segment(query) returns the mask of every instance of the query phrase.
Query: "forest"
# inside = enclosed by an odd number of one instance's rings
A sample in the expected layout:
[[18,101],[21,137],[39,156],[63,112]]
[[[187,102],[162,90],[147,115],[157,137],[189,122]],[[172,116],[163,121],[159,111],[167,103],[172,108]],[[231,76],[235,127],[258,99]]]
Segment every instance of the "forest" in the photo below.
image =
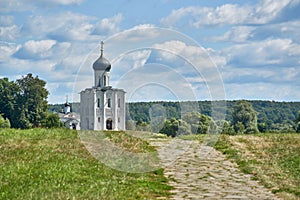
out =
[[[186,102],[172,102],[168,101],[152,102],[142,102],[126,103],[126,129],[132,129],[150,131],[157,131],[171,135],[172,135],[175,129],[180,135],[180,131],[185,131],[189,133],[204,133],[215,130],[217,126],[222,126],[223,132],[225,131],[230,134],[258,132],[278,132],[282,133],[299,132],[300,127],[299,120],[300,102],[281,102],[261,100],[234,100],[230,101],[208,101]],[[245,131],[239,130],[237,123],[248,120],[253,121],[248,123],[255,123],[256,129],[249,131]],[[244,113],[235,106],[240,102],[247,107],[244,111],[245,116],[241,116],[240,119],[234,119],[235,110],[239,113]],[[63,108],[63,104],[56,104],[54,105],[49,105],[49,111],[54,112],[60,112]],[[72,103],[72,112],[79,112],[80,103]],[[196,129],[189,118],[194,118],[197,124]],[[240,123],[240,129],[247,129],[248,124],[245,121],[243,128]],[[251,113],[255,115],[251,120],[248,118]],[[194,130],[195,128],[198,132]]]

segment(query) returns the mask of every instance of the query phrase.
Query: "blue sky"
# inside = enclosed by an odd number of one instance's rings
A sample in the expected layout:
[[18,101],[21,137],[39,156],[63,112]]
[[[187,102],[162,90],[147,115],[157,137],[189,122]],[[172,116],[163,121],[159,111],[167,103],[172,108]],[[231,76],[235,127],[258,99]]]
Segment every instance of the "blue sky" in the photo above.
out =
[[72,101],[79,101],[79,92],[86,87],[92,87],[93,83],[92,63],[99,55],[99,42],[105,40],[104,55],[112,62],[111,85],[127,90],[127,101],[172,100],[258,99],[282,101],[300,101],[300,0],[258,0],[246,1],[228,0],[224,1],[214,0],[209,1],[179,0],[159,0],[143,1],[139,0],[117,1],[91,0],[0,0],[0,78],[7,77],[12,81],[28,73],[32,73],[47,81],[47,88],[50,92],[49,103],[63,103],[67,94]]

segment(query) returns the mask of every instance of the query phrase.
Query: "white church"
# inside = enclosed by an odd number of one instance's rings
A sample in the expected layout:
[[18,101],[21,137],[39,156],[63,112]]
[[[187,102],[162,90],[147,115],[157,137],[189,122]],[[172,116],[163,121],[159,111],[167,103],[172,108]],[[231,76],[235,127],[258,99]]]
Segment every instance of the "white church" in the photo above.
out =
[[110,75],[111,64],[108,60],[104,58],[103,53],[103,42],[101,42],[101,50],[100,57],[93,63],[94,77],[94,86],[91,88],[87,88],[80,92],[80,130],[125,130],[125,91],[122,89],[112,88],[109,83]]

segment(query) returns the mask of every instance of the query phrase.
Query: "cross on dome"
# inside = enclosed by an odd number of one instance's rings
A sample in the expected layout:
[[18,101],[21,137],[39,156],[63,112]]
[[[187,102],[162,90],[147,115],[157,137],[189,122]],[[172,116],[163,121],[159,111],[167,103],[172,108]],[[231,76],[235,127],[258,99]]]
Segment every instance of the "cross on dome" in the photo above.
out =
[[101,44],[101,51],[100,49],[101,53],[101,58],[103,55],[103,50],[104,42],[102,40],[100,44]]
[[111,67],[111,66],[110,62],[106,59],[104,58],[103,53],[103,49],[104,43],[105,42],[101,41],[100,57],[93,63],[93,69],[96,70],[106,71],[110,71]]

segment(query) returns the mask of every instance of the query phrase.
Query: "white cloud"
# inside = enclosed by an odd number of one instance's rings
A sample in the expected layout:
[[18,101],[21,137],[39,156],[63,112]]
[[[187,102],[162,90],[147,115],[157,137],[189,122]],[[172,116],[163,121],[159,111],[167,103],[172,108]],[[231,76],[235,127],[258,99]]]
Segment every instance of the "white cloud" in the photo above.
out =
[[10,57],[12,55],[22,46],[20,45],[18,45],[14,43],[0,42],[0,62],[4,62],[7,61]]
[[141,24],[133,27],[124,31],[119,34],[113,36],[113,39],[116,41],[122,42],[123,44],[137,42],[144,42],[147,40],[145,39],[146,37],[148,41],[152,41],[152,40],[157,38],[161,33],[160,30],[153,25],[151,24]]
[[0,40],[8,41],[12,41],[16,39],[19,35],[19,27],[18,27],[15,25],[11,26],[5,27],[0,27]]
[[250,39],[253,38],[253,31],[257,28],[250,26],[235,26],[237,27],[233,27],[223,35],[222,36],[210,37],[209,40],[212,41],[217,42],[221,42],[225,41],[228,42],[228,41],[237,43],[241,43],[246,42]]
[[75,4],[79,4],[83,2],[83,0],[44,0],[44,2],[50,2],[48,3],[52,2],[56,4],[67,5]]
[[120,31],[119,25],[123,19],[123,15],[120,13],[110,18],[106,18],[102,19],[97,25],[96,24],[93,32],[93,34],[103,35],[107,35],[115,33],[119,31]]
[[[207,50],[198,46],[188,45],[181,41],[167,41],[167,42],[160,44],[158,44],[154,45],[154,48],[161,49],[160,54],[162,60],[166,60],[175,64],[176,67],[176,63],[181,63],[177,60],[183,60],[188,63],[185,64],[188,65],[193,66],[197,68],[201,67],[201,70],[205,70],[209,68],[214,68],[215,66],[208,54]],[[184,70],[188,72],[189,71],[186,67]]]
[[[144,100],[160,100],[164,99],[181,100],[195,100],[194,92],[191,84],[187,82],[185,78],[172,69],[168,67],[162,65],[156,64],[148,64],[142,67],[135,68],[127,72],[123,77],[117,81],[116,87],[120,88],[124,88],[127,93],[127,99],[130,100]],[[165,97],[164,94],[168,94]]]
[[4,15],[0,16],[0,40],[7,41],[11,41],[15,40],[15,39],[19,34],[19,26],[18,28],[15,24],[14,26],[14,17],[10,15]]
[[233,65],[240,67],[248,67],[269,66],[279,66],[283,67],[290,66],[298,66],[297,62],[299,61],[300,51],[299,52],[300,44],[294,44],[291,39],[269,39],[271,40],[260,41],[239,45],[234,46],[229,48],[222,53],[227,56],[228,64]]
[[95,18],[84,15],[72,13],[73,12],[66,12],[57,14],[48,16],[45,15],[41,16],[31,16],[22,27],[21,33],[26,36],[32,37],[43,38],[49,38],[54,39],[60,41],[73,41],[71,40],[80,41],[89,40],[89,36],[94,26],[89,22]]
[[288,4],[295,2],[295,0],[283,0],[279,1],[275,0],[263,0],[258,4],[256,5],[255,10],[255,14],[257,19],[259,23],[266,23],[271,20],[275,19]]
[[0,3],[0,12],[9,12],[18,11],[16,12],[26,11],[30,10],[30,11],[40,7],[44,8],[47,7],[51,6],[66,5],[79,4],[84,1],[82,0],[41,0],[37,1],[33,0],[21,0],[23,1],[17,0],[1,0]]
[[40,58],[44,58],[49,57],[50,52],[49,51],[56,43],[56,41],[54,40],[46,40],[36,41],[30,40],[25,43],[23,47],[19,50],[17,54],[21,54],[20,56],[25,59]]
[[67,50],[70,46],[70,44],[65,42],[63,43],[57,43],[57,41],[53,40],[42,40],[38,41],[30,40],[25,43],[14,55],[16,58],[23,59],[31,59],[35,60],[40,59],[47,59],[52,58],[56,59],[63,56]]
[[25,1],[13,0],[1,0],[0,3],[0,12],[4,12],[19,11],[23,11],[32,9],[32,5],[27,4]]
[[182,21],[187,20],[187,23],[194,27],[198,28],[204,26],[228,25],[229,24],[233,25],[254,24],[264,24],[269,22],[273,20],[279,16],[284,8],[290,4],[298,0],[285,0],[281,1],[273,0],[261,0],[258,4],[254,5],[250,5],[226,4],[213,8],[214,7],[201,7],[193,6],[180,8],[176,10],[173,10],[171,14],[161,20],[161,23],[168,26],[173,26]]

